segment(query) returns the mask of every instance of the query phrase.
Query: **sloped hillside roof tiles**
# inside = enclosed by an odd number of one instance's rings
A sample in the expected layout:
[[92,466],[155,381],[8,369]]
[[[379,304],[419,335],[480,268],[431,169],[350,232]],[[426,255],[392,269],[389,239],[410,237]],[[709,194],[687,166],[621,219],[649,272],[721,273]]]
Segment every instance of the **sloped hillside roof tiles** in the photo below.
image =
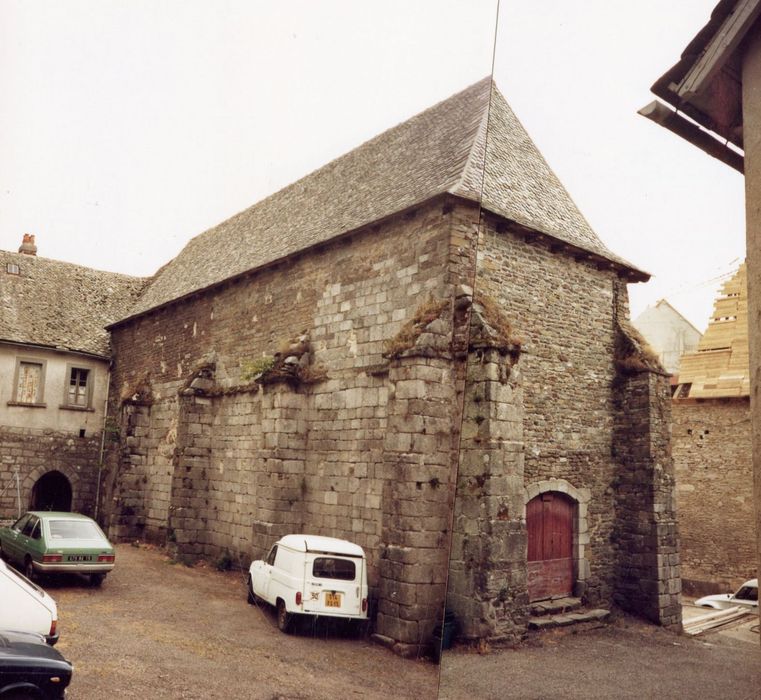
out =
[[[106,326],[124,316],[134,304],[146,280],[114,273],[95,270],[55,260],[0,250],[0,340],[51,347],[65,347],[71,350],[105,356],[109,356],[109,341]],[[8,265],[18,266],[18,274],[8,274]]]
[[608,250],[596,236],[491,81],[487,78],[391,129],[191,240],[178,256],[157,273],[126,317],[131,317],[262,266],[408,208],[440,194],[450,193],[479,203],[483,184],[483,206],[499,215],[593,253],[632,271],[637,269]]

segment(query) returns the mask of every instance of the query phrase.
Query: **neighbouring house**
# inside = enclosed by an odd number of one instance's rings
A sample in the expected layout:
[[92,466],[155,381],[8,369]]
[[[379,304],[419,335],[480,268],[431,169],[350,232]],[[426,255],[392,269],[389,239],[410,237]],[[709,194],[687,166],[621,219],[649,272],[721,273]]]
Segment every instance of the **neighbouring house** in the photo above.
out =
[[[745,175],[746,207],[746,236],[749,319],[761,318],[761,212],[757,204],[761,199],[761,102],[757,99],[761,86],[761,0],[719,0],[709,20],[684,50],[679,61],[654,83],[651,89],[666,104],[656,101],[643,108],[640,112]],[[758,570],[761,570],[761,408],[758,377],[761,364],[761,324],[756,322],[749,325],[751,426],[754,481],[753,489],[755,506],[755,531]]]
[[680,359],[683,354],[693,352],[697,347],[702,334],[690,322],[665,299],[661,299],[653,305],[648,307],[632,321],[635,328],[641,333],[657,356],[664,369],[672,375],[672,386],[678,382]]
[[575,593],[593,605],[617,604],[664,625],[680,625],[679,559],[669,444],[670,396],[667,374],[648,356],[628,319],[627,282],[647,281],[648,276],[607,249],[589,226],[488,78],[404,122],[190,241],[183,251],[154,275],[133,305],[109,326],[113,351],[109,414],[119,427],[119,441],[110,444],[108,478],[102,501],[112,536],[167,542],[180,557],[231,558],[244,564],[284,534],[303,531],[352,539],[367,551],[378,635],[401,654],[421,653],[442,617],[446,593],[465,637],[518,640],[525,630],[530,599]]
[[683,356],[679,382],[672,405],[673,425],[672,441],[677,485],[677,508],[679,516],[683,588],[685,592],[697,594],[735,589],[744,581],[755,576],[754,507],[751,487],[753,483],[749,387],[747,278],[744,263],[723,286],[716,300],[712,316],[696,351]]
[[92,515],[96,505],[109,372],[109,340],[105,325],[126,313],[142,282],[134,278],[38,257],[34,236],[26,233],[18,253],[0,251],[0,518],[9,519],[30,508],[81,511]]

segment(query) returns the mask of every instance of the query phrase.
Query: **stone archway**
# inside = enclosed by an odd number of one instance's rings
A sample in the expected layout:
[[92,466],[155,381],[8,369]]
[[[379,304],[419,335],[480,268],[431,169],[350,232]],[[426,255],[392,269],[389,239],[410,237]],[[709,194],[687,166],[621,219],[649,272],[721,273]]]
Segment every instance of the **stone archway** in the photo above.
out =
[[[556,523],[552,526],[561,531],[565,529],[571,542],[564,542],[562,532],[559,537],[561,550],[567,546],[566,552],[570,551],[572,584],[566,592],[571,592],[576,595],[582,595],[589,575],[589,565],[585,555],[585,548],[589,541],[587,516],[588,504],[591,498],[591,491],[587,489],[578,489],[566,480],[555,478],[532,483],[525,488],[525,502],[524,521],[531,510],[531,519],[535,522],[541,510],[552,509],[551,517],[561,520],[566,519],[566,524]],[[529,576],[531,576],[531,567],[540,568],[532,562],[529,562]],[[541,559],[535,547],[532,553],[537,560]],[[539,596],[540,586],[534,588],[535,594]],[[529,531],[528,538],[532,536]]]
[[29,502],[30,510],[71,511],[73,494],[72,486],[68,478],[61,471],[53,470],[46,473],[39,477],[32,487]]

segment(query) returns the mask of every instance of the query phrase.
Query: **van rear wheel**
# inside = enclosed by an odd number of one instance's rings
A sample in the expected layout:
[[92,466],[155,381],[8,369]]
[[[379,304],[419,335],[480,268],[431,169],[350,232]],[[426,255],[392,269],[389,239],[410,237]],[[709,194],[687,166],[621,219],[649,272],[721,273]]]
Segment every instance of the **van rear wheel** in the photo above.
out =
[[277,611],[277,624],[279,630],[286,633],[290,630],[292,622],[292,615],[287,612],[284,601],[282,599],[278,599],[276,607]]

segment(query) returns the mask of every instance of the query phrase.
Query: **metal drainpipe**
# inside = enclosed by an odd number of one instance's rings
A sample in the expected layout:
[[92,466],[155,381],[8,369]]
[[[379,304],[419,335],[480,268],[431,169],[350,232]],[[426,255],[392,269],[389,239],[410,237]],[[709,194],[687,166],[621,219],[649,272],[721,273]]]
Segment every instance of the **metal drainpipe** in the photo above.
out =
[[97,522],[99,511],[99,506],[101,479],[105,446],[106,425],[107,423],[111,373],[111,362],[109,362],[107,377],[106,392],[104,403],[104,414],[99,457],[98,472],[96,487],[96,496],[94,514],[94,518]]

